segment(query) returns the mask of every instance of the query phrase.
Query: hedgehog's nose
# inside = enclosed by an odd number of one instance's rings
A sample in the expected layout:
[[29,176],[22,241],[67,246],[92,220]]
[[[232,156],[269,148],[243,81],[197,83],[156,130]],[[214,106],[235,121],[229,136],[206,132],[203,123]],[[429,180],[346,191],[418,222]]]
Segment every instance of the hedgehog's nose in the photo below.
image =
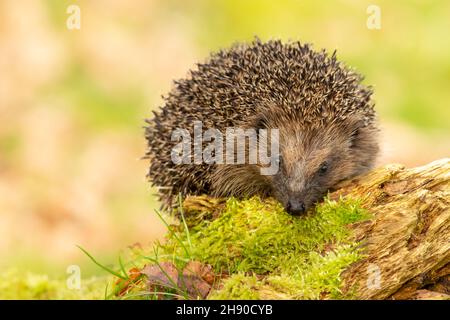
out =
[[289,200],[286,207],[286,211],[292,215],[293,215],[297,216],[302,214],[306,211],[306,207],[303,201]]

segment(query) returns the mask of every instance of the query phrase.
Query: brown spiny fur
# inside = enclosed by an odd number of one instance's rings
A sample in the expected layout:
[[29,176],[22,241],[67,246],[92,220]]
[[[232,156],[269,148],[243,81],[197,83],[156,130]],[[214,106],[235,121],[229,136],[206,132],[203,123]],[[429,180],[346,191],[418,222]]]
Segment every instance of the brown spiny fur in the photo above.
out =
[[[166,207],[171,207],[176,196],[182,194],[247,197],[253,195],[274,196],[286,207],[295,202],[304,203],[304,209],[310,207],[338,182],[367,171],[373,164],[378,151],[375,113],[371,99],[372,90],[361,84],[362,77],[336,60],[335,54],[328,56],[325,51],[314,51],[307,45],[297,42],[283,43],[279,41],[262,42],[257,39],[249,44],[238,44],[229,49],[212,54],[207,62],[199,64],[189,74],[187,78],[176,81],[174,87],[165,99],[165,106],[153,114],[154,118],[147,121],[146,136],[148,143],[147,155],[150,160],[149,176],[153,185],[159,187],[160,198]],[[201,121],[204,129],[215,128],[224,133],[227,127],[256,128],[278,128],[280,133],[280,170],[273,176],[260,176],[258,165],[174,164],[171,160],[171,149],[177,142],[170,141],[173,129],[183,128],[192,133],[193,121]]]

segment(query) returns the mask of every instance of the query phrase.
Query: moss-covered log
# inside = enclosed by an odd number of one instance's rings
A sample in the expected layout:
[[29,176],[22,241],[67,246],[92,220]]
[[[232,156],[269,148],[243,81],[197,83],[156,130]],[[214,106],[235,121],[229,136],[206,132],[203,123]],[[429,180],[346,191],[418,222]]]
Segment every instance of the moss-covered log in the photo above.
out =
[[[357,299],[449,299],[450,291],[450,159],[443,159],[418,168],[408,169],[401,165],[390,165],[374,170],[370,173],[342,183],[336,191],[330,194],[330,199],[338,199],[344,196],[362,200],[362,206],[372,214],[372,218],[358,222],[349,225],[355,241],[361,245],[364,258],[353,263],[341,273],[341,290],[344,297],[348,294]],[[223,202],[205,197],[187,198],[184,204],[186,210],[213,213],[220,211],[223,207]],[[259,293],[260,298],[292,298],[292,295],[286,295],[269,285],[253,286]]]
[[169,226],[166,240],[156,245],[151,252],[139,253],[132,262],[134,267],[117,281],[114,291],[119,298],[145,297],[153,299],[405,299],[449,299],[450,293],[450,159],[443,159],[418,168],[408,169],[400,165],[389,165],[343,183],[303,217],[294,217],[288,214],[276,200],[253,197],[249,199],[217,199],[206,196],[187,197],[176,215],[182,219]]

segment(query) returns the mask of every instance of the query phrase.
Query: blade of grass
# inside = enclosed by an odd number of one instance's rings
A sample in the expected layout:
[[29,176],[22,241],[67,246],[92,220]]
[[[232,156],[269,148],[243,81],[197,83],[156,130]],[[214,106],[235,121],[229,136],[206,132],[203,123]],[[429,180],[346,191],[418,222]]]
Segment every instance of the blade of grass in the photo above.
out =
[[126,271],[121,257],[120,254],[118,259],[119,261],[119,265],[123,274],[125,275],[128,280],[129,278],[128,273]]
[[[176,260],[187,263],[187,262],[191,261],[191,259],[187,259],[182,257],[166,254],[165,255],[161,255],[158,257],[163,258],[165,258],[169,257],[173,258],[173,261]],[[156,259],[153,257],[148,256],[140,254],[139,256],[144,259],[150,260],[153,261]]]
[[109,300],[109,296],[111,295],[108,294],[108,290],[109,284],[108,282],[105,287],[104,298],[104,300]]
[[190,233],[185,219],[184,212],[182,204],[182,197],[181,193],[179,193],[178,198],[179,210],[182,220],[186,234],[190,250],[192,251],[192,245],[190,237]]
[[128,280],[126,279],[128,278],[115,271],[105,266],[100,263],[82,247],[77,245],[78,248],[90,258],[92,262],[104,270],[115,276],[124,280]]
[[[158,295],[163,295],[175,297],[179,299],[181,298],[185,299],[186,298],[182,296],[174,293],[163,292],[155,291],[150,294]],[[124,300],[126,300],[135,297],[146,296],[148,296],[151,295],[147,292],[142,292],[144,293],[139,293],[128,295],[121,298]]]
[[190,256],[190,252],[189,251],[186,247],[183,242],[170,227],[161,214],[158,210],[155,210],[156,213],[161,220],[167,228],[168,230],[174,237],[180,245],[181,245],[185,252],[188,257]]

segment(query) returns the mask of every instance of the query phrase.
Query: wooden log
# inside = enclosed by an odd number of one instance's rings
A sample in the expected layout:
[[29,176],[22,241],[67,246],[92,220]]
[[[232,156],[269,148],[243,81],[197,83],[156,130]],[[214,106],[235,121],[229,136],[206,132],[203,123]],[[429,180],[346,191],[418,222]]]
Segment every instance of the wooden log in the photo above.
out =
[[351,226],[355,233],[357,239],[363,243],[367,258],[353,265],[342,274],[344,285],[343,291],[354,290],[357,298],[362,299],[418,299],[433,296],[428,289],[425,295],[424,288],[432,287],[436,290],[435,297],[448,298],[450,266],[450,159],[442,159],[422,167],[407,169],[400,165],[390,165],[373,171],[368,174],[344,183],[340,187],[332,196],[347,195],[364,198],[363,205],[375,216],[372,220]]
[[[363,199],[362,205],[373,214],[373,219],[350,225],[356,241],[360,242],[366,257],[346,269],[341,275],[343,282],[342,293],[351,293],[356,299],[450,299],[450,159],[437,160],[422,167],[407,169],[403,165],[393,164],[376,169],[366,174],[340,184],[330,196],[333,200],[345,196]],[[187,198],[183,206],[186,211],[192,210],[205,215],[218,215],[223,207],[223,201],[205,196]],[[282,295],[269,288],[262,295],[268,299],[284,299]]]

